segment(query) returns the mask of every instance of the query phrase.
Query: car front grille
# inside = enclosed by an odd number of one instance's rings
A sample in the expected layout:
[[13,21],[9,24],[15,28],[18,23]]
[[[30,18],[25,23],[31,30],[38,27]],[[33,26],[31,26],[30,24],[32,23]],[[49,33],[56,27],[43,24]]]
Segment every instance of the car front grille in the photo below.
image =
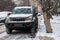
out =
[[13,18],[12,21],[25,21],[25,18]]

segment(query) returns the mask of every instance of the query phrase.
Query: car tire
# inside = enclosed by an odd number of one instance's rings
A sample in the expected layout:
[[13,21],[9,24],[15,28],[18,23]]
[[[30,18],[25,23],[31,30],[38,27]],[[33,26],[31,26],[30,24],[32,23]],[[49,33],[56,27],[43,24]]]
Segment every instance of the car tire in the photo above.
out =
[[33,24],[33,26],[31,30],[31,35],[34,39],[35,35],[35,30],[36,32],[35,28],[35,24]]
[[35,34],[37,32],[38,26],[38,20],[36,20],[35,25]]
[[6,30],[7,34],[11,34],[12,33],[12,29],[6,28]]

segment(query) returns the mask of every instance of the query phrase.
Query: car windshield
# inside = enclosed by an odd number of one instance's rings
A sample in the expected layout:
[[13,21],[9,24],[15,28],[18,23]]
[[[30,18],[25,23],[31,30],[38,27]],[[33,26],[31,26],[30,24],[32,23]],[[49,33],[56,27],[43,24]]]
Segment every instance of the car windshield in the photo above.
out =
[[31,14],[31,8],[22,8],[18,9],[14,9],[13,11],[13,14]]

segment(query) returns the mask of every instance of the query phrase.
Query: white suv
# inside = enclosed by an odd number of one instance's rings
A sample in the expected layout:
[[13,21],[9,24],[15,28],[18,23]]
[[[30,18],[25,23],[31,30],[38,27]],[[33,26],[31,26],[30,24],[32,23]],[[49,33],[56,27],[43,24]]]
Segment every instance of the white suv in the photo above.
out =
[[31,32],[35,34],[36,30],[38,27],[38,22],[37,13],[35,13],[35,10],[30,6],[26,6],[22,7],[23,6],[19,7],[15,7],[13,10],[12,14],[10,14],[7,18],[5,22],[6,30],[6,31],[8,34],[12,33],[13,28],[15,30],[22,30],[20,29],[25,30],[27,29],[32,31]]

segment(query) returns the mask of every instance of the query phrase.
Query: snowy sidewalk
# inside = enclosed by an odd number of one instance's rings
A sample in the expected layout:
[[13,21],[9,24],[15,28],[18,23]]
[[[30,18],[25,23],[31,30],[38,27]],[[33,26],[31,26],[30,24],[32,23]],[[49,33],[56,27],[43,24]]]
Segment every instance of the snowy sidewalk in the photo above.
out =
[[[35,40],[60,40],[60,16],[53,16],[53,19],[51,19],[51,24],[53,31],[53,33],[46,33],[46,30],[44,29],[46,29],[44,24],[44,20],[40,20],[42,21],[38,24],[40,24],[40,28],[36,36]],[[43,18],[42,17],[42,19],[43,19]]]

